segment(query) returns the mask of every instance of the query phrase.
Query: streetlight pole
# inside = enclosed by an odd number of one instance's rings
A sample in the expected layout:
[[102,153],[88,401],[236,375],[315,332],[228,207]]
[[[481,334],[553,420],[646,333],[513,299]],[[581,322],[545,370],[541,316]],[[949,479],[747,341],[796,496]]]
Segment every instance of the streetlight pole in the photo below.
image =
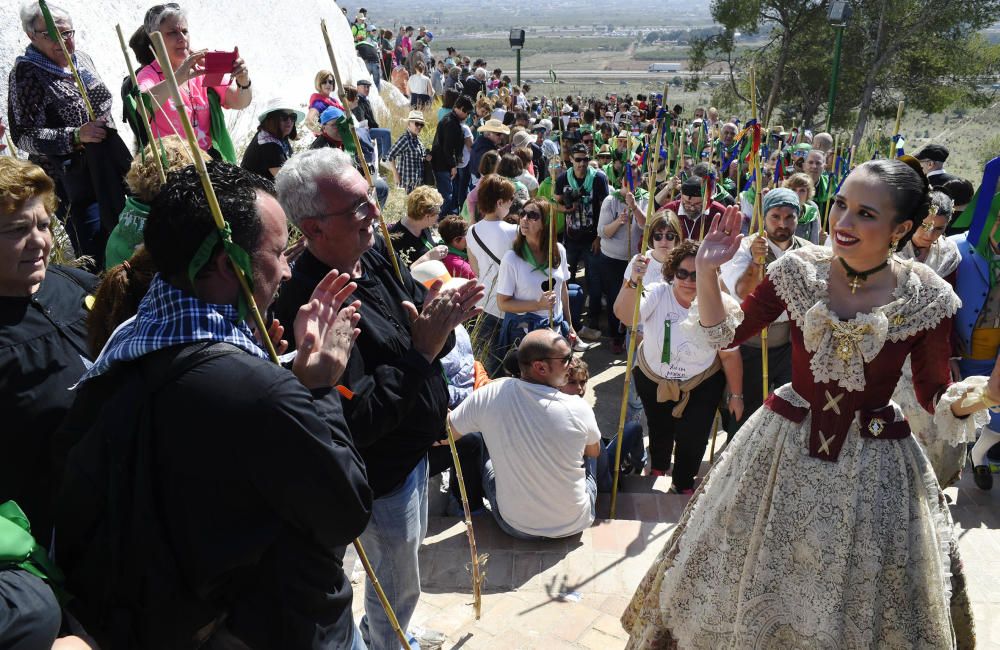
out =
[[831,132],[832,120],[834,111],[839,73],[843,33],[847,22],[852,12],[850,5],[844,0],[838,0],[831,3],[828,18],[836,33],[833,57],[833,66],[829,91],[826,127],[827,132]]

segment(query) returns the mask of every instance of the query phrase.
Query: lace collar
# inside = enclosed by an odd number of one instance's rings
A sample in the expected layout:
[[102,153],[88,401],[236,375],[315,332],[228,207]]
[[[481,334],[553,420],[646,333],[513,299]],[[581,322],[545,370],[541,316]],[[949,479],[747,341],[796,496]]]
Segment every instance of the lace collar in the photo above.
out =
[[865,386],[864,365],[874,359],[887,341],[898,342],[913,336],[919,332],[936,327],[942,319],[953,316],[961,303],[948,284],[925,265],[908,260],[897,260],[896,271],[897,285],[889,303],[846,320],[840,318],[829,308],[828,281],[833,254],[831,250],[817,246],[807,246],[786,254],[769,267],[768,275],[777,293],[785,303],[790,316],[802,331],[806,348],[812,355],[810,365],[817,382],[834,381],[847,390],[863,390]]

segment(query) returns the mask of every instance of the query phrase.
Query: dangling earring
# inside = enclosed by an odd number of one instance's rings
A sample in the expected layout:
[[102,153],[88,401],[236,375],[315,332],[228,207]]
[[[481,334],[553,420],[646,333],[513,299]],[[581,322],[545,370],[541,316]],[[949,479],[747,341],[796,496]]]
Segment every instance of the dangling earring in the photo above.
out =
[[897,252],[898,240],[893,239],[890,245],[887,257],[887,259],[891,259],[893,255]]

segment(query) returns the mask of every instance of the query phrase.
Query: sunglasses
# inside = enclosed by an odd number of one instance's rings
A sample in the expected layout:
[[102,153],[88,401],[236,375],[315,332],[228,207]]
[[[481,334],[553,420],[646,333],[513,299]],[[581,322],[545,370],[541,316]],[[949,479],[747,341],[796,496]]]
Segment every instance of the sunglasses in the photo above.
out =
[[523,210],[520,212],[520,216],[529,220],[534,221],[541,220],[542,216],[540,212],[532,210]]
[[573,163],[576,164],[584,164],[589,162],[590,158],[588,157],[584,157],[580,158],[573,158]]
[[652,233],[652,237],[654,241],[662,241],[664,238],[667,241],[672,242],[676,241],[678,238],[677,234],[672,232],[660,232],[656,233]]
[[289,121],[294,121],[297,119],[297,115],[293,113],[279,113],[279,119]]
[[569,354],[563,357],[546,357],[537,360],[551,360],[562,361],[563,365],[567,365],[571,362],[573,354],[572,351]]
[[584,139],[581,141],[585,144],[592,144],[594,143],[594,139]]
[[679,280],[685,281],[689,280],[693,282],[697,280],[696,279],[697,271],[688,271],[682,268],[678,268],[674,273],[674,277]]
[[336,81],[332,78],[327,78],[322,81],[323,84],[334,84],[335,82]]

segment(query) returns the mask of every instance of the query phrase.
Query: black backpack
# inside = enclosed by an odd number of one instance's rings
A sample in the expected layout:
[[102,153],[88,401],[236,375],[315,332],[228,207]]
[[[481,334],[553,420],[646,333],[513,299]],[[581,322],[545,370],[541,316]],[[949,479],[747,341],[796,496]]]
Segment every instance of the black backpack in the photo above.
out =
[[151,414],[154,398],[159,389],[193,368],[212,359],[239,351],[228,344],[208,342],[166,348],[121,366],[84,384],[64,427],[83,433],[69,455],[56,508],[56,557],[66,574],[68,592],[77,596],[68,606],[104,650],[131,649],[244,648],[240,641],[224,642],[225,604],[206,601],[187,583],[177,561],[159,502],[155,470],[155,448]]

